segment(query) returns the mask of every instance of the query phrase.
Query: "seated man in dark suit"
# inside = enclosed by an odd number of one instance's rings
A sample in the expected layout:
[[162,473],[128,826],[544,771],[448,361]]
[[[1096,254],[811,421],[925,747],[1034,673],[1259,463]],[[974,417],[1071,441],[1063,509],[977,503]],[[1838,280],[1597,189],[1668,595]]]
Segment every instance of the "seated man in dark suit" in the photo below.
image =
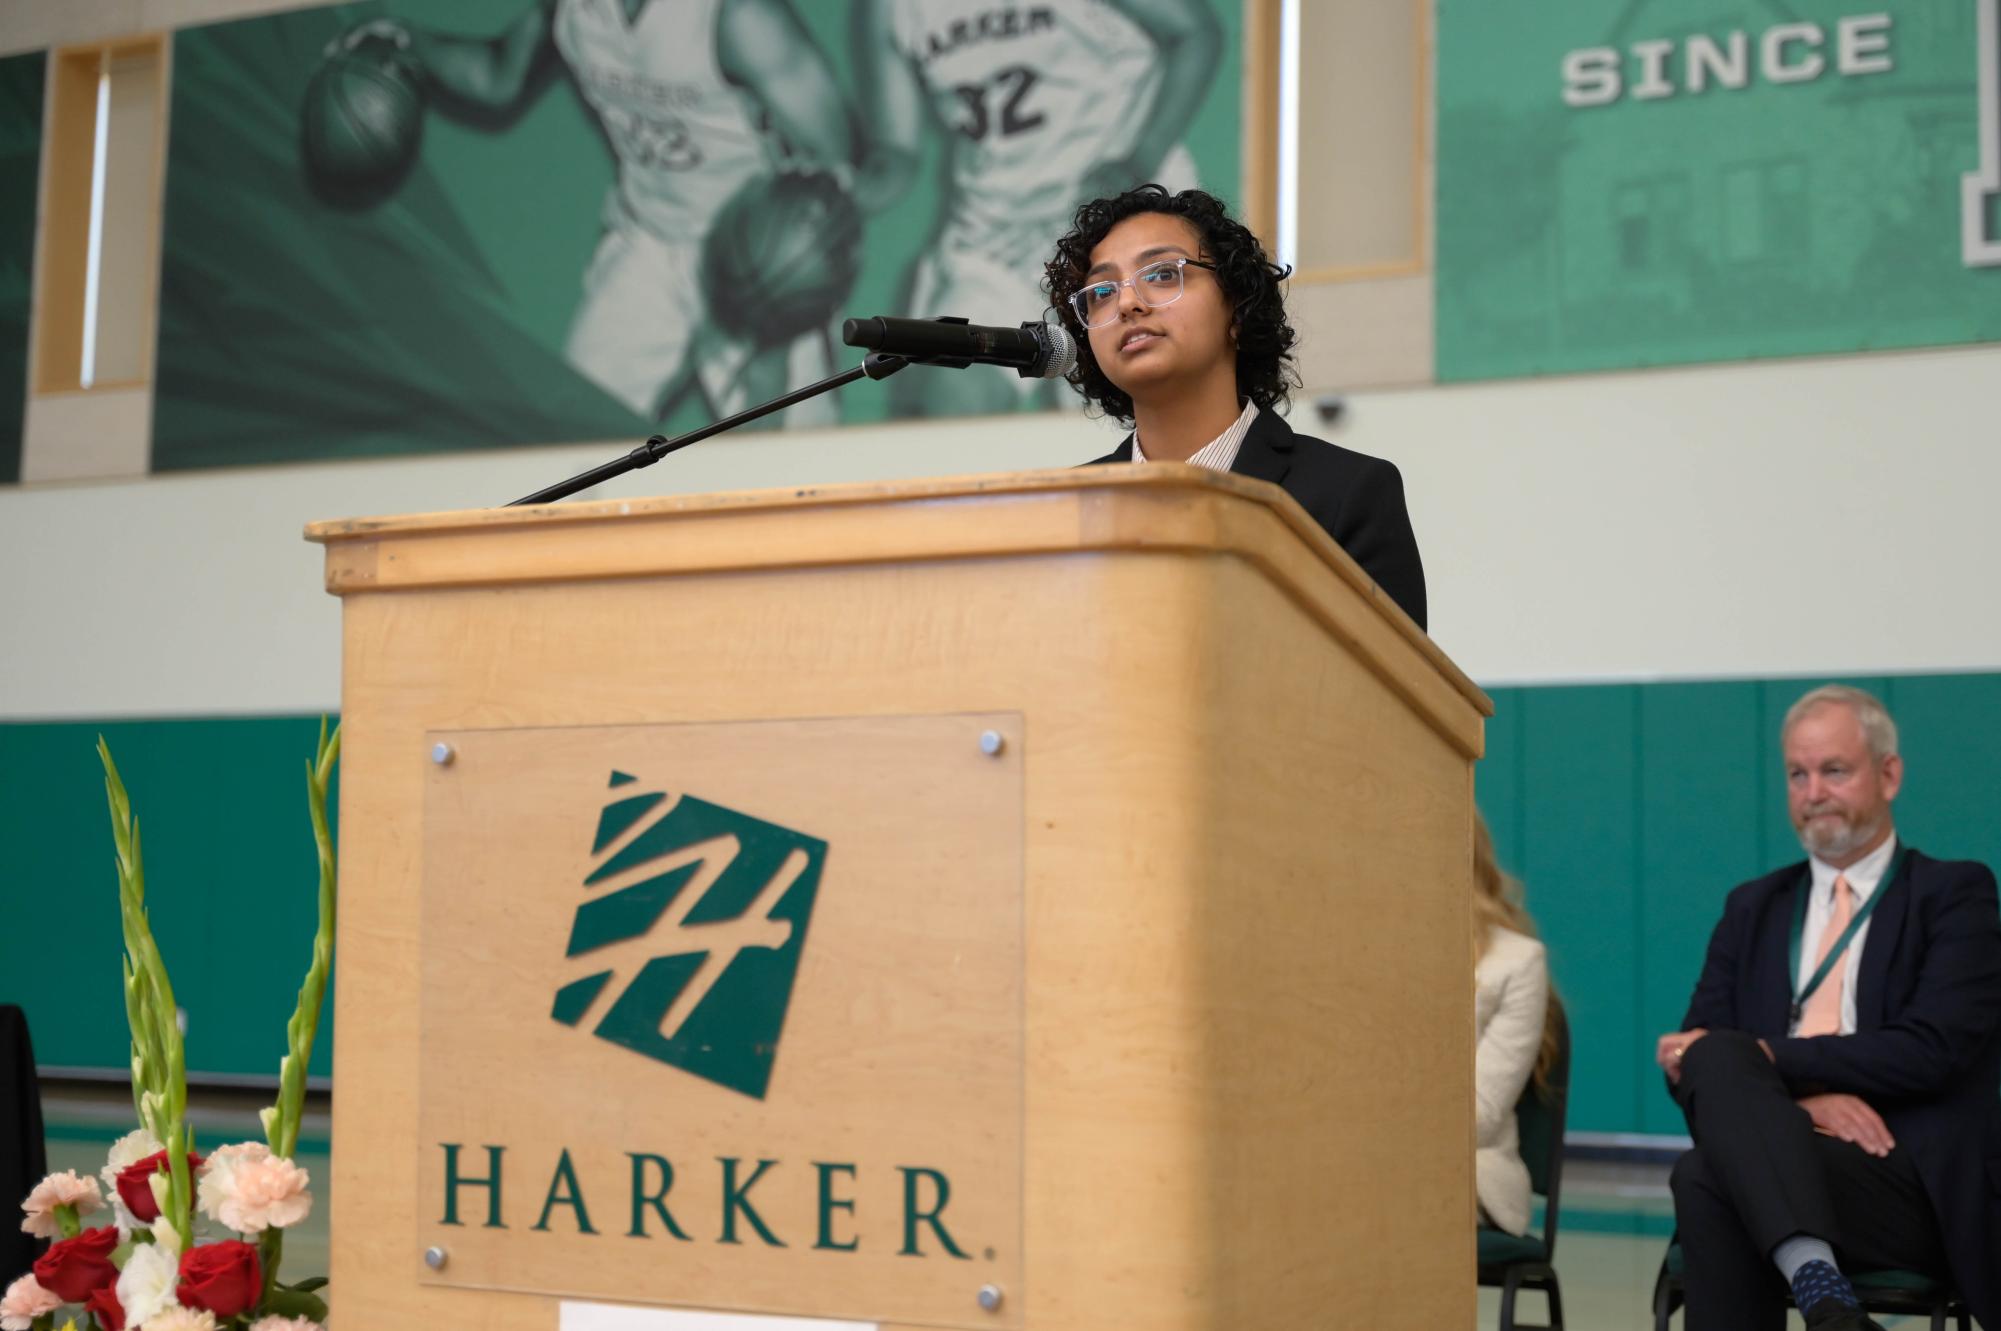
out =
[[1688,1331],[1782,1327],[1787,1285],[1812,1330],[1877,1327],[1860,1310],[1845,1270],[1908,1269],[1955,1283],[1984,1327],[2001,1328],[2001,933],[1995,875],[1980,863],[1937,860],[1898,842],[1890,812],[1904,774],[1893,721],[1877,700],[1861,690],[1829,685],[1809,692],[1789,710],[1781,732],[1790,814],[1810,859],[1737,887],[1728,897],[1681,1030],[1659,1037],[1656,1054],[1689,1123],[1695,1147],[1677,1162],[1671,1181],[1684,1256]]
[[1296,336],[1287,318],[1281,282],[1289,271],[1272,263],[1255,235],[1206,192],[1149,185],[1085,204],[1045,270],[1049,298],[1079,343],[1078,364],[1069,379],[1095,408],[1136,428],[1117,450],[1093,462],[1181,461],[1279,484],[1422,630],[1427,625],[1425,582],[1399,473],[1394,464],[1294,432],[1278,413],[1295,381],[1291,352]]

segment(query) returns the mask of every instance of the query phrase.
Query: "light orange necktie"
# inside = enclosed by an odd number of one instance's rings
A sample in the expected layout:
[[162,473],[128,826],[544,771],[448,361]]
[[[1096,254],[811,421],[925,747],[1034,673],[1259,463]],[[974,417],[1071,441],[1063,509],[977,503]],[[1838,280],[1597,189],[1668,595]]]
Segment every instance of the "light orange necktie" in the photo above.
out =
[[[1838,1034],[1841,1023],[1846,965],[1837,963],[1804,1005],[1796,1036],[1807,1037]],[[1844,875],[1838,875],[1833,884],[1833,910],[1824,928],[1814,969],[1818,970],[1845,930],[1853,914],[1853,890]]]

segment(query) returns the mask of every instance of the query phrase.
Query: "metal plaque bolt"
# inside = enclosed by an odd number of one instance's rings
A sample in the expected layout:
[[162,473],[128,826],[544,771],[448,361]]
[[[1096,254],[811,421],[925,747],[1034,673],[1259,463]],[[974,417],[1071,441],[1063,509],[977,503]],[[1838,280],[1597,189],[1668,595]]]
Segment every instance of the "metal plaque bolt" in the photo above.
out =
[[440,741],[433,745],[431,752],[431,759],[434,764],[442,766],[450,765],[456,757],[456,752],[452,745],[446,742]]
[[985,1284],[978,1290],[977,1299],[979,1306],[984,1310],[990,1312],[996,1311],[1001,1307],[1003,1300],[1003,1290],[996,1284]]
[[447,1264],[447,1250],[440,1246],[431,1246],[426,1249],[423,1255],[423,1259],[427,1267],[433,1270],[440,1270]]
[[1000,732],[993,730],[986,730],[981,734],[979,743],[982,753],[990,757],[999,755],[1005,747],[1005,738]]

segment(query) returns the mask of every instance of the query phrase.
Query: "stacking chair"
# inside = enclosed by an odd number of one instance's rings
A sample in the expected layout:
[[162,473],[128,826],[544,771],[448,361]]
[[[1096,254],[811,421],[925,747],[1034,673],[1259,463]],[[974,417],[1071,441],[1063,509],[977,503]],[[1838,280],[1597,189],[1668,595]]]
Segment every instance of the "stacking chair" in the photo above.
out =
[[[1544,1199],[1541,1233],[1519,1236],[1482,1225],[1477,1232],[1478,1284],[1501,1289],[1499,1329],[1508,1331],[1563,1331],[1560,1285],[1552,1263],[1557,1233],[1570,1056],[1569,1031],[1560,1006],[1552,1002],[1552,1015],[1558,1026],[1558,1052],[1544,1091],[1531,1080],[1516,1105],[1521,1154],[1529,1173],[1533,1192]],[[1515,1300],[1522,1289],[1541,1290],[1548,1300],[1548,1322],[1541,1328],[1516,1322]]]
[[[1946,1331],[1949,1317],[1959,1331],[1971,1331],[1971,1316],[1963,1300],[1951,1286],[1914,1272],[1894,1270],[1849,1273],[1864,1310],[1872,1315],[1929,1316],[1931,1331]],[[1671,1242],[1657,1278],[1654,1299],[1655,1331],[1670,1331],[1673,1315],[1684,1302],[1683,1257],[1679,1242]]]

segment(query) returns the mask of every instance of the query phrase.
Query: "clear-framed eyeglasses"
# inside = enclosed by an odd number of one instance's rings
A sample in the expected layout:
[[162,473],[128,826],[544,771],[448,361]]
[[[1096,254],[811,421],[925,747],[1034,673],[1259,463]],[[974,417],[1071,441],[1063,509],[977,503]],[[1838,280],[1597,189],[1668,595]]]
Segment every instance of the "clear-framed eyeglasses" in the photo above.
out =
[[1171,304],[1185,294],[1184,268],[1190,265],[1213,271],[1216,265],[1190,257],[1178,257],[1145,265],[1128,278],[1120,280],[1103,279],[1086,285],[1069,297],[1071,307],[1084,328],[1100,328],[1111,323],[1118,317],[1120,289],[1130,285],[1144,305],[1155,308]]

